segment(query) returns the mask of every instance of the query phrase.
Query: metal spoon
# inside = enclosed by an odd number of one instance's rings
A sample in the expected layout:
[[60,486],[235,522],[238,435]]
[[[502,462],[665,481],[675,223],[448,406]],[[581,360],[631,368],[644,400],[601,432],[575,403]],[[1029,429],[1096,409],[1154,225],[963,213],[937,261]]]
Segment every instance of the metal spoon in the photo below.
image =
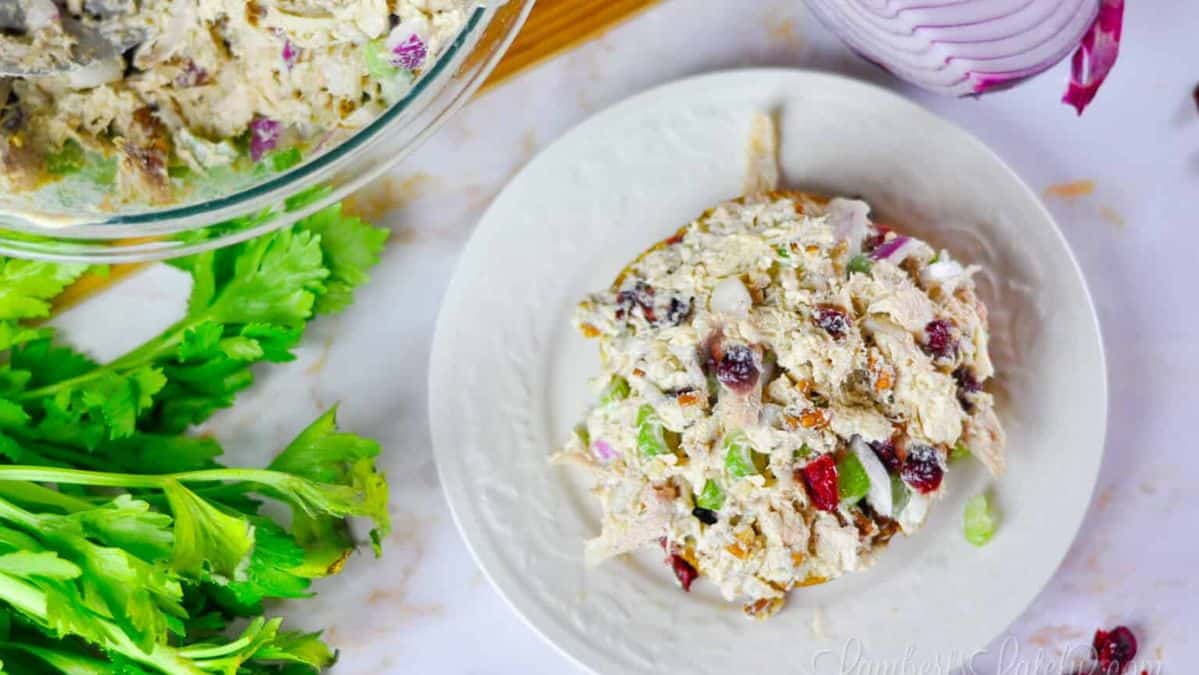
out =
[[52,2],[57,10],[62,31],[74,43],[68,53],[62,54],[36,47],[26,21],[30,11],[45,11],[48,0],[0,0],[0,77],[34,77],[51,75],[72,71],[97,61],[114,57],[144,41],[147,31],[141,27],[121,25],[117,20],[120,16],[136,9],[133,0],[89,0],[83,5],[87,15],[82,19],[72,16],[60,0]]

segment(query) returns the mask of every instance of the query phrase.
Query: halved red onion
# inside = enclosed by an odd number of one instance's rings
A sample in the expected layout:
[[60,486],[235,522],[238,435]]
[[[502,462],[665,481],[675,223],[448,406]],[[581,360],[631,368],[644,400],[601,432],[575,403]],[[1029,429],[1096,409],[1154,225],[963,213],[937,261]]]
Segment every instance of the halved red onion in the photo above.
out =
[[[864,57],[905,80],[932,91],[959,96],[977,94],[1008,86],[1050,68],[1077,47],[1100,13],[1100,5],[1118,5],[1122,12],[1122,0],[885,0],[807,0],[814,13],[849,46]],[[1100,54],[1094,56],[1097,65],[1102,65]],[[1091,42],[1103,46],[1103,40],[1096,39]]]
[[1071,78],[1062,101],[1075,107],[1079,116],[1092,100],[1114,65],[1118,56],[1124,6],[1124,0],[1102,0],[1098,16],[1073,55]]

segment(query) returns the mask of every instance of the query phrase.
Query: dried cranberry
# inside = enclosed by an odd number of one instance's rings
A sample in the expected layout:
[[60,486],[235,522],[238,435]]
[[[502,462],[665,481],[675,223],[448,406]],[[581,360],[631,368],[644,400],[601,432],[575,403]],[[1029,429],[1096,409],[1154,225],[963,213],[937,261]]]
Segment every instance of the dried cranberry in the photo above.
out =
[[844,338],[849,332],[852,323],[847,313],[843,310],[837,307],[829,305],[821,305],[816,308],[816,313],[813,319],[816,325],[828,332],[833,338],[839,340]]
[[1117,675],[1123,672],[1136,656],[1137,650],[1137,642],[1131,630],[1124,626],[1118,626],[1110,631],[1097,630],[1092,643],[1101,671],[1106,675]]
[[876,232],[864,238],[862,242],[862,253],[869,253],[879,247],[885,240],[887,233],[891,232],[892,228],[879,223],[874,223],[874,228]]
[[743,393],[753,388],[758,381],[759,371],[755,364],[753,351],[745,345],[732,345],[725,348],[716,367],[717,379],[725,386],[739,393]]
[[671,297],[668,303],[663,316],[659,316],[659,311],[655,306],[656,289],[642,281],[637,281],[632,288],[621,291],[617,294],[617,318],[622,319],[626,316],[631,316],[634,308],[640,308],[642,315],[647,322],[656,325],[664,324],[673,325],[678,325],[690,315],[692,308],[691,300],[678,297]]
[[683,590],[689,592],[691,585],[698,576],[696,569],[681,556],[677,554],[671,554],[669,559],[671,567]]
[[953,375],[957,383],[957,398],[963,409],[968,413],[973,412],[974,408],[974,404],[969,395],[982,390],[981,385],[970,370],[963,366],[955,370]]
[[867,254],[878,248],[885,240],[885,233],[880,232],[875,234],[870,235],[863,239],[862,244],[862,251]]
[[665,321],[669,325],[676,326],[682,323],[692,311],[691,300],[684,300],[677,297],[671,297]]
[[925,340],[924,345],[925,351],[937,358],[952,358],[956,354],[957,342],[952,330],[953,324],[949,321],[941,319],[936,319],[925,325]]
[[839,503],[839,484],[835,461],[831,455],[825,454],[810,462],[801,469],[800,473],[812,503],[819,509],[826,511],[835,511]]
[[718,516],[716,512],[702,507],[695,507],[691,514],[703,523],[709,525],[714,525],[718,520]]
[[654,321],[654,311],[653,306],[655,289],[642,281],[637,281],[631,289],[620,291],[617,296],[617,304],[627,314],[631,314],[634,307],[641,307],[644,318],[648,321]]
[[959,388],[965,392],[970,393],[981,391],[982,387],[971,371],[964,366],[955,370],[953,374]]
[[889,472],[895,473],[899,471],[902,463],[896,451],[894,443],[890,439],[882,441],[878,441],[869,443],[870,446]]
[[923,493],[931,492],[937,489],[943,480],[943,470],[940,464],[935,449],[929,446],[920,444],[910,444],[901,469],[901,476],[906,483]]

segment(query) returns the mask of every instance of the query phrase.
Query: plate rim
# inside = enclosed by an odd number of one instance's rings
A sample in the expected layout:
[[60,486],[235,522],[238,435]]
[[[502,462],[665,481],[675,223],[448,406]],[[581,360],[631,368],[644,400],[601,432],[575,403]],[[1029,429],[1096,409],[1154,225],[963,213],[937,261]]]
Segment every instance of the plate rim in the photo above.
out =
[[[1095,490],[1106,453],[1110,412],[1109,378],[1105,340],[1092,292],[1076,254],[1058,223],[1041,198],[997,152],[973,133],[954,121],[937,114],[909,98],[878,84],[835,72],[810,68],[774,67],[749,67],[714,70],[668,81],[632,94],[585,117],[544,147],[514,175],[510,177],[479,218],[473,231],[461,251],[440,304],[432,340],[427,379],[428,396],[426,402],[433,456],[441,489],[458,533],[479,570],[513,613],[543,641],[574,665],[586,672],[606,672],[619,667],[596,651],[576,653],[566,647],[552,617],[544,613],[539,605],[519,602],[495,574],[496,565],[488,566],[480,547],[483,537],[472,538],[465,523],[463,509],[470,501],[463,482],[449,471],[446,444],[442,441],[436,401],[440,398],[439,374],[445,369],[450,301],[465,291],[462,272],[465,264],[479,244],[484,225],[492,217],[496,205],[518,179],[542,159],[551,149],[628,108],[633,108],[672,89],[693,86],[703,81],[742,80],[796,76],[807,78],[817,85],[825,83],[858,88],[871,95],[886,97],[957,131],[1014,180],[1042,215],[1065,252],[1082,292],[1101,367],[1098,374],[1099,400],[1102,417],[1096,438],[1098,453],[1092,469],[1085,478],[1087,483],[1085,504],[1071,517],[1070,536],[1063,546],[1050,574],[1040,582],[1022,611],[1026,611],[1057,574],[1078,536],[1095,499]],[[961,667],[965,655],[951,667]]]

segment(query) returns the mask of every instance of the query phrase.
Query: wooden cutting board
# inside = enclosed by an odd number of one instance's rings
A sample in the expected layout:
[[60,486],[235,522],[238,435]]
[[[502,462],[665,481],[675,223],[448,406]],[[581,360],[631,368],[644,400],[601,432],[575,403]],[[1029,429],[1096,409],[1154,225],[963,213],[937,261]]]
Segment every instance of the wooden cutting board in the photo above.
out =
[[593,38],[615,25],[656,4],[659,0],[537,0],[526,23],[484,87],[490,88],[538,64]]
[[[481,90],[486,91],[521,73],[598,35],[615,25],[656,4],[659,0],[537,0],[524,26]],[[54,309],[59,311],[104,290],[120,279],[144,267],[145,263],[112,265],[106,276],[86,275],[57,298]]]

